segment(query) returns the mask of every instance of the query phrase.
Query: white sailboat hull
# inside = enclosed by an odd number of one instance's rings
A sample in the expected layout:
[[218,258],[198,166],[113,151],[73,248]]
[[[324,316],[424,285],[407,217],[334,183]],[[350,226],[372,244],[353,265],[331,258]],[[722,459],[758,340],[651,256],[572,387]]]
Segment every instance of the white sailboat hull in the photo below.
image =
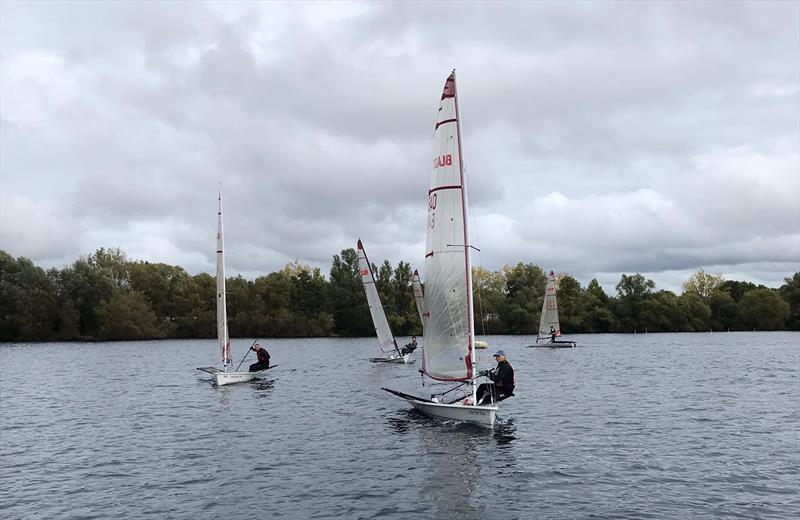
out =
[[397,356],[384,358],[370,358],[370,362],[381,363],[409,364],[415,361],[410,359],[411,354],[409,353],[401,356]]
[[408,401],[419,411],[429,416],[472,423],[491,428],[494,424],[496,418],[497,406],[475,406],[458,403],[450,404],[426,402],[411,400]]
[[556,340],[555,342],[549,339],[545,341],[540,343],[539,341],[534,345],[528,345],[529,348],[535,347],[554,348],[573,348],[577,347],[577,342],[571,341]]

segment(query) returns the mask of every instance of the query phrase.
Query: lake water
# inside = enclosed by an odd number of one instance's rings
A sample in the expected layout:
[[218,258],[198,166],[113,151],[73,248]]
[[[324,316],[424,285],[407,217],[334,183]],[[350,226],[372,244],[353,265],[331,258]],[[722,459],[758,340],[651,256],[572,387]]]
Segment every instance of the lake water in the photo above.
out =
[[[386,386],[424,396],[432,389],[421,389],[417,363],[409,366],[373,364],[366,360],[377,352],[376,339],[317,339],[265,341],[276,368],[262,381],[217,388],[196,367],[216,364],[216,341],[181,341],[0,345],[0,515],[4,520],[36,518],[383,518],[387,519],[638,518],[797,518],[800,514],[800,333],[717,333],[713,334],[577,335],[578,349],[527,349],[531,337],[487,337],[491,348],[505,348],[518,374],[516,396],[500,404],[499,423],[493,430],[426,418],[379,387]],[[234,356],[242,356],[251,341],[234,339]],[[489,351],[478,351],[482,369],[491,367]]]

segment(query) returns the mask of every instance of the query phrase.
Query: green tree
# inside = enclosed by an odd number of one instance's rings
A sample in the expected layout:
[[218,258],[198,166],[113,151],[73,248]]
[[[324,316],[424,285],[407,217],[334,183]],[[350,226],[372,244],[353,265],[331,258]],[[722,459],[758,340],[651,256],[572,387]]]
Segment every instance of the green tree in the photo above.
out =
[[506,285],[505,270],[491,271],[481,267],[472,267],[474,314],[476,333],[480,335],[489,334],[498,334],[507,333],[507,327],[503,319],[507,311],[507,304],[505,295]]
[[785,283],[779,289],[781,297],[788,303],[790,309],[790,313],[787,325],[790,330],[800,330],[800,272],[796,272],[792,277],[785,278]]
[[580,284],[574,277],[564,274],[557,278],[557,298],[559,313],[559,320],[562,333],[577,332],[583,331],[586,317],[584,314],[583,295]]
[[141,293],[134,291],[124,291],[116,294],[108,301],[104,300],[97,308],[97,316],[100,327],[99,338],[106,340],[124,340],[161,338],[165,336],[163,329],[159,327],[158,321],[148,302],[147,298]]
[[647,279],[642,275],[637,273],[633,275],[622,274],[620,282],[615,286],[618,294],[617,301],[617,317],[619,320],[621,329],[626,332],[643,331],[647,325],[642,318],[643,316],[643,309],[642,304],[652,296],[652,292],[655,287],[655,283],[651,279]]
[[683,293],[678,299],[678,303],[686,317],[687,322],[686,327],[681,329],[688,332],[697,332],[709,330],[709,322],[712,314],[709,306],[702,297],[692,291]]
[[350,248],[341,251],[341,255],[334,255],[330,275],[331,299],[333,303],[333,333],[340,336],[370,336],[375,334],[370,315],[359,272],[357,254],[354,249]]
[[738,306],[728,291],[719,290],[712,294],[709,300],[708,304],[711,310],[710,327],[714,330],[720,331],[725,330],[737,330],[739,327],[740,319]]
[[537,330],[546,282],[546,276],[540,267],[530,264],[519,263],[513,267],[503,267],[506,283],[506,305],[505,320],[508,332],[514,334],[534,334]]
[[584,317],[585,332],[609,332],[616,329],[615,316],[609,307],[610,299],[596,279],[592,279],[589,283],[584,291],[583,301],[585,319]]
[[21,257],[16,260],[4,251],[0,251],[0,340],[22,340],[26,341],[54,339],[57,335],[58,312],[57,291],[47,273],[41,268],[36,266],[27,258]]
[[781,298],[776,290],[764,288],[751,290],[744,294],[739,303],[743,326],[748,330],[784,330],[789,313],[789,305]]

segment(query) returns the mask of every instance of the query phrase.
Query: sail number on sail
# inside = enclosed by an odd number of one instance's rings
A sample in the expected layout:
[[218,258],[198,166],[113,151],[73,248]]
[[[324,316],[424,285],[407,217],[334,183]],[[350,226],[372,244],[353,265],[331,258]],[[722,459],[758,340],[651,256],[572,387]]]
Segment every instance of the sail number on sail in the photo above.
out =
[[434,164],[434,169],[441,167],[452,166],[452,154],[448,154],[446,155],[442,155],[438,157],[434,158],[433,162]]

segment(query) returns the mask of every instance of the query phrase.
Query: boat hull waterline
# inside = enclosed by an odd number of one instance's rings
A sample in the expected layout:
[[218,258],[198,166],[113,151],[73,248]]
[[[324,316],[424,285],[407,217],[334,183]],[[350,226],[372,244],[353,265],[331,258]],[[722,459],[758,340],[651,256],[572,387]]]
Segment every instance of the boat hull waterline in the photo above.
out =
[[384,363],[405,364],[409,364],[414,363],[414,360],[410,360],[411,353],[400,356],[381,358],[370,358],[370,361],[376,363]]
[[214,380],[214,384],[218,386],[223,386],[238,383],[251,381],[263,375],[266,371],[276,367],[276,365],[263,370],[252,372],[227,372],[211,367],[197,369],[212,374]]
[[454,403],[439,403],[399,392],[386,388],[381,388],[384,390],[408,401],[416,409],[422,413],[432,417],[467,422],[490,428],[494,425],[498,408],[496,405],[485,405],[477,406],[466,404],[462,401]]
[[539,343],[532,345],[527,345],[528,348],[573,348],[577,347],[577,342],[569,341],[557,341],[553,342],[543,343]]

